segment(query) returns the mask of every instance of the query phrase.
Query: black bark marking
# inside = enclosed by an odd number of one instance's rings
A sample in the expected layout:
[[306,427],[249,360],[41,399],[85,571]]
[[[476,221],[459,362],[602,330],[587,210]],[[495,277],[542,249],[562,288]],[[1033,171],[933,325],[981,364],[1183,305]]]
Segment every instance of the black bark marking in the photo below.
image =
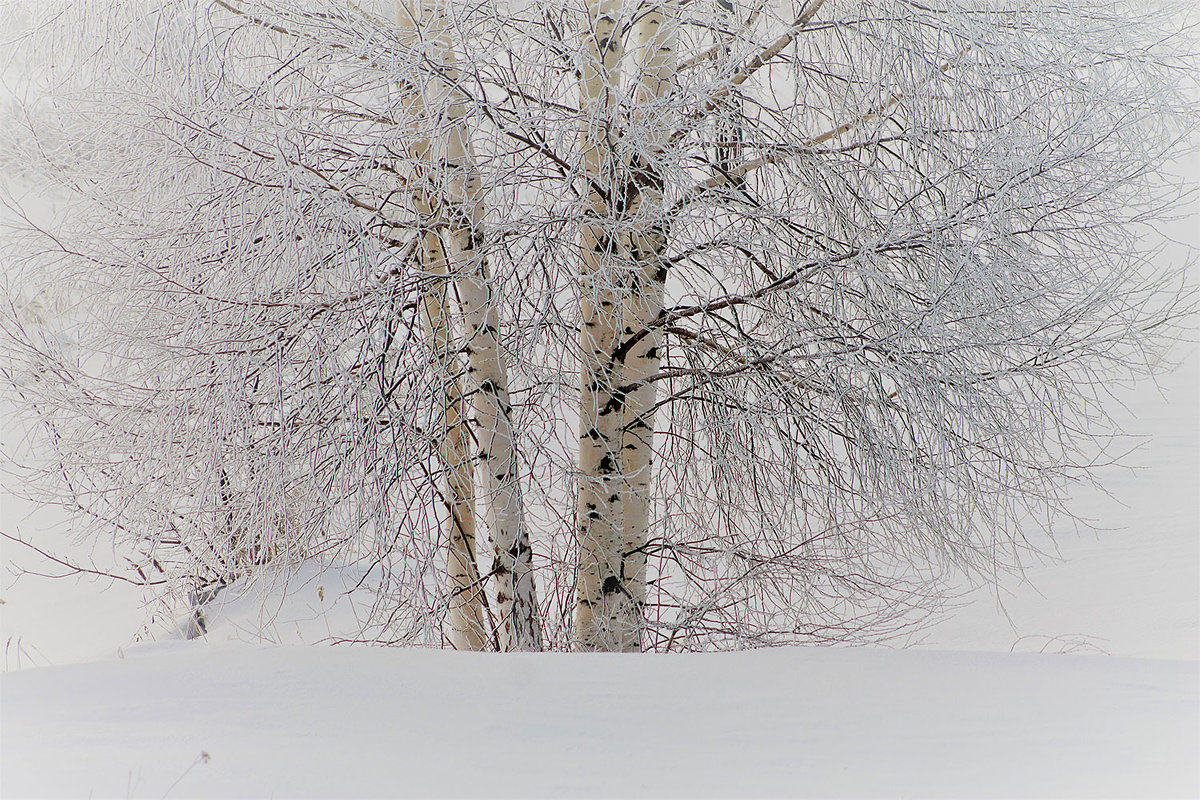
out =
[[619,579],[615,576],[609,576],[604,581],[602,587],[602,594],[607,595],[618,593],[622,591],[622,587]]
[[624,400],[626,395],[618,392],[611,396],[610,398],[600,410],[598,415],[602,417],[614,412],[618,412],[622,411],[625,405]]

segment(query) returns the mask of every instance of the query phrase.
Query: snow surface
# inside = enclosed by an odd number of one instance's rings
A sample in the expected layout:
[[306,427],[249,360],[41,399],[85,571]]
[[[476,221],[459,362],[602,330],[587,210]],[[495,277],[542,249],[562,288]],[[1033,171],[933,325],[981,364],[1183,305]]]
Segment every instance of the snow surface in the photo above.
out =
[[1197,790],[1197,663],[1182,661],[869,649],[793,649],[722,654],[646,656],[561,654],[503,655],[367,648],[255,647],[182,643],[140,646],[108,662],[22,671],[4,676],[3,796],[205,796],[308,797],[420,796],[1122,796],[1193,795]]

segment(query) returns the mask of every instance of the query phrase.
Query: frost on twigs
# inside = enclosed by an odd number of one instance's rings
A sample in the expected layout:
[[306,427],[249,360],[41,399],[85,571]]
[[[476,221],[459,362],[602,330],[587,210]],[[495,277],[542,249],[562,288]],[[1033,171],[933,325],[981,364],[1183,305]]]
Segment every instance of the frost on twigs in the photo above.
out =
[[[906,630],[938,606],[948,570],[987,576],[1020,565],[1024,527],[1060,514],[1068,482],[1086,478],[1105,419],[1106,384],[1154,368],[1193,299],[1180,291],[1179,268],[1139,249],[1146,233],[1179,206],[1180,191],[1157,176],[1164,161],[1190,146],[1196,106],[1177,91],[1195,50],[1172,10],[1127,11],[1100,4],[807,2],[424,4],[400,27],[393,7],[229,0],[152,8],[87,3],[31,23],[4,56],[19,89],[3,106],[7,268],[4,377],[39,446],[34,479],[134,564],[133,574],[167,598],[314,562],[356,564],[383,577],[370,639],[440,646],[469,630],[472,646],[679,650],[881,638]],[[28,208],[33,188],[60,203],[49,223]]]

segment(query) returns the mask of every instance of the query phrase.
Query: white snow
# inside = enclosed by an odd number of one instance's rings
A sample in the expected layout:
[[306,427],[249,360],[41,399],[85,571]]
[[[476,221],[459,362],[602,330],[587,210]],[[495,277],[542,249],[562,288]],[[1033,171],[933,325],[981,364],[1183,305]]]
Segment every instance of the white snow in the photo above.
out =
[[637,656],[564,654],[504,655],[365,648],[271,647],[177,643],[135,647],[121,660],[9,673],[4,680],[3,796],[269,797],[466,796],[1125,796],[1189,795],[1196,791],[1198,670],[1195,662],[865,649],[794,649],[706,655]]

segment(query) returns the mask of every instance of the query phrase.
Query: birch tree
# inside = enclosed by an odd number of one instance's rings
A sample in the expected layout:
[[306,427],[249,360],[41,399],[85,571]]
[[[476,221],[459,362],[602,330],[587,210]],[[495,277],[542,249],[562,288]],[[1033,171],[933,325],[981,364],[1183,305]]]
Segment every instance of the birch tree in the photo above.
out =
[[[449,24],[440,5],[426,2],[417,9],[398,3],[397,16],[401,30],[410,30],[415,40],[433,42],[438,73],[430,77],[423,90],[433,101],[426,104],[426,115],[439,108],[444,118],[443,156],[433,160],[428,153],[418,154],[416,160],[432,173],[427,180],[440,183],[440,198],[446,223],[436,219],[428,202],[421,210],[434,228],[423,235],[436,240],[444,229],[454,267],[453,276],[465,330],[462,347],[468,359],[467,375],[473,400],[477,460],[481,467],[485,519],[492,543],[493,564],[489,574],[496,580],[495,596],[499,621],[499,647],[504,650],[541,650],[540,629],[528,531],[525,523],[506,372],[498,343],[500,324],[492,293],[486,253],[483,247],[483,198],[467,123],[467,99],[461,91]],[[467,569],[454,572],[455,592],[470,599],[468,628],[476,629],[482,617],[476,588],[479,584],[478,572]],[[475,559],[473,536],[451,536],[451,564],[471,564]],[[456,499],[473,495],[473,489],[465,479],[454,495]],[[469,643],[470,649],[483,649],[476,636]]]
[[580,548],[576,634],[584,647],[605,650],[640,651],[644,618],[656,385],[651,379],[660,369],[661,334],[649,327],[662,311],[667,265],[664,255],[669,232],[661,160],[668,143],[664,123],[676,119],[664,106],[675,67],[676,8],[672,5],[641,6],[628,24],[632,46],[634,86],[628,131],[638,137],[628,151],[612,145],[614,96],[619,93],[618,65],[622,55],[617,28],[621,20],[620,3],[598,2],[592,5],[582,88],[589,125],[584,143],[590,184],[589,210],[595,218],[609,221],[607,233],[600,226],[585,228],[581,342],[586,359],[582,377],[579,504]]
[[[444,391],[434,400],[444,411],[444,423],[437,435],[441,441],[440,456],[445,469],[443,484],[445,514],[441,525],[447,545],[446,588],[448,596],[447,623],[452,644],[458,649],[483,650],[487,641],[486,602],[478,567],[475,536],[476,521],[474,460],[464,412],[465,403],[462,386],[455,363],[457,352],[453,330],[453,312],[449,302],[450,276],[446,255],[436,229],[422,231],[420,250],[421,265],[431,284],[422,300],[424,333],[433,344],[439,369],[445,376]],[[414,209],[419,218],[432,221],[437,208],[429,186],[423,185],[416,192]],[[430,165],[430,150],[427,142],[414,148],[414,159],[418,165]],[[424,185],[423,176],[413,176]]]
[[[363,561],[386,575],[371,640],[477,649],[682,650],[874,639],[900,634],[935,611],[948,577],[1020,568],[1027,525],[1058,519],[1071,481],[1088,479],[1092,438],[1104,429],[1105,382],[1154,369],[1191,300],[1178,290],[1178,268],[1141,253],[1137,242],[1182,196],[1161,165],[1190,146],[1196,107],[1181,88],[1196,59],[1183,16],[1165,5],[1134,11],[1094,1],[1070,8],[950,0],[935,7],[900,1],[603,0],[468,4],[424,0],[374,4],[198,0],[166,6],[93,5],[54,16],[14,43],[13,53],[57,59],[8,110],[5,167],[70,199],[71,212],[53,225],[18,224],[6,257],[18,275],[4,322],[12,395],[42,433],[45,486],[127,553],[137,577],[163,591],[312,560]],[[30,292],[52,275],[54,296],[69,299],[63,337],[29,316]]]

